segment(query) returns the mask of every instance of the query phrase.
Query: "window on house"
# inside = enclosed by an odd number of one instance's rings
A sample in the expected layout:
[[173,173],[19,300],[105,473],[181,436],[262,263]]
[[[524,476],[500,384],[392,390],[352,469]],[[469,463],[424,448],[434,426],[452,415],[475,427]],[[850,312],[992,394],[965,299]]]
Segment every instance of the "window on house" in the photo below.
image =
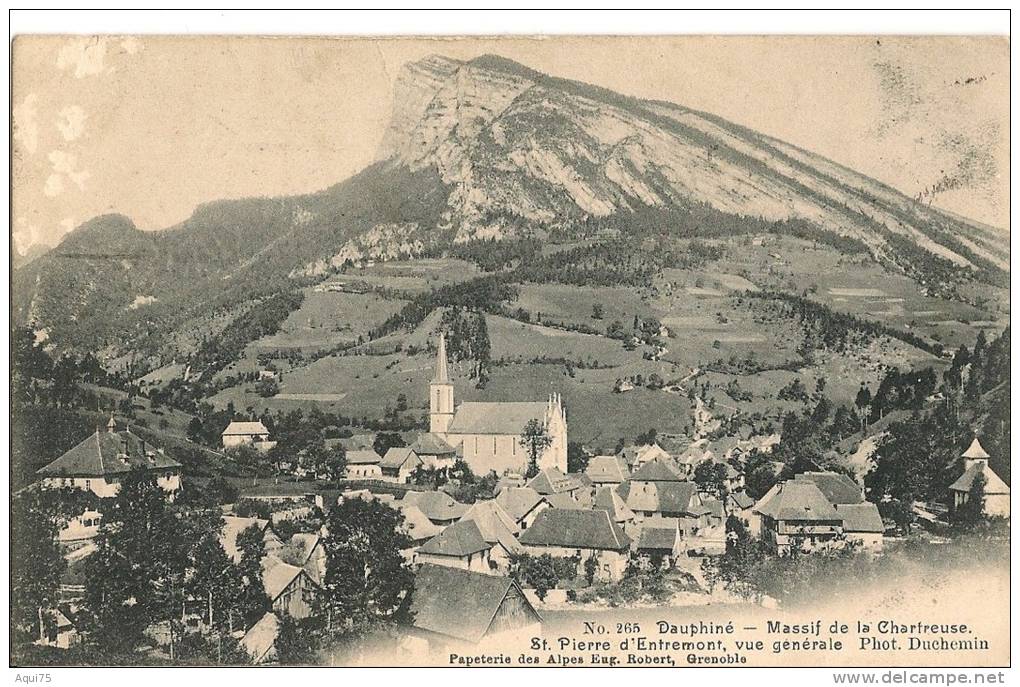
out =
[[91,480],[86,479],[85,482],[85,487],[86,489],[90,489],[91,487]]
[[493,450],[493,455],[495,455],[497,451],[497,439],[494,435],[493,440],[493,447],[492,452]]

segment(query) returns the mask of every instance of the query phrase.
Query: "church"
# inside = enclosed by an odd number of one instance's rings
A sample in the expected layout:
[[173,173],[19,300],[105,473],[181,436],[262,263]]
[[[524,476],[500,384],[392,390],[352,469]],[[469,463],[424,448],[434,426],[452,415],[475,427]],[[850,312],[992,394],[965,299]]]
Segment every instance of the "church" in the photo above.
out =
[[455,406],[453,385],[449,378],[445,336],[440,334],[434,379],[430,386],[430,432],[459,450],[475,474],[481,475],[493,470],[500,475],[509,472],[525,473],[529,457],[527,448],[519,438],[529,421],[536,419],[540,422],[551,442],[538,458],[538,469],[556,468],[565,473],[567,469],[567,421],[559,394],[551,394],[546,401],[526,402],[463,402]]

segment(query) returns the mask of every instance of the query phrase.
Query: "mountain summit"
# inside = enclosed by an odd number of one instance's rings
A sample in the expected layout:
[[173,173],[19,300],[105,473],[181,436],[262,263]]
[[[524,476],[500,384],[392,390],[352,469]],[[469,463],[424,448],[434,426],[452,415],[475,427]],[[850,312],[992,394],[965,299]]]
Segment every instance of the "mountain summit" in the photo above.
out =
[[441,254],[455,244],[473,239],[555,235],[571,240],[596,237],[607,228],[617,235],[723,236],[773,230],[843,244],[868,253],[890,271],[907,274],[924,287],[973,281],[1002,285],[1008,266],[1008,235],[929,208],[883,184],[812,153],[706,113],[670,103],[637,99],[587,84],[548,76],[499,56],[487,55],[466,62],[435,55],[404,65],[396,81],[392,115],[376,162],[357,175],[323,191],[301,196],[220,201],[203,205],[185,222],[160,232],[139,233],[126,217],[99,217],[68,236],[64,243],[14,273],[15,319],[45,328],[56,345],[121,345],[141,335],[159,342],[159,332],[214,309],[224,311],[259,296],[293,288],[298,280],[318,279],[352,261]]
[[404,66],[397,80],[393,114],[380,153],[413,169],[434,168],[452,189],[449,201],[450,217],[458,239],[501,235],[512,216],[542,225],[586,217],[602,217],[643,207],[682,207],[705,203],[722,212],[771,220],[804,219],[825,230],[864,242],[877,257],[897,257],[905,241],[959,267],[1008,269],[1008,255],[1001,235],[957,220],[913,200],[887,186],[826,159],[711,115],[671,103],[640,100],[581,83],[550,77],[504,58],[488,55],[464,62],[434,55]]

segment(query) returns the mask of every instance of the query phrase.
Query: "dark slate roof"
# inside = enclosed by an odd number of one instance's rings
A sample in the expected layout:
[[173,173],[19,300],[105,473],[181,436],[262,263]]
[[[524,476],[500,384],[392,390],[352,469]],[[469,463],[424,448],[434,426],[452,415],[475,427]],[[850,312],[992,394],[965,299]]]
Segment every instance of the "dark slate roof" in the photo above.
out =
[[421,460],[411,447],[391,447],[382,458],[379,464],[381,468],[399,468],[403,466],[405,462],[410,461],[412,465],[421,463]]
[[[496,576],[437,565],[426,564],[419,569],[415,577],[414,589],[411,596],[412,625],[416,628],[470,642],[478,642],[484,637],[506,596],[516,585],[512,578]],[[534,617],[535,622],[540,622],[541,618],[517,586],[516,590],[525,605],[525,611]]]
[[600,509],[609,512],[614,521],[619,522],[634,520],[634,514],[614,488],[606,486],[598,489],[595,495],[593,506],[596,509]]
[[580,485],[571,477],[566,475],[556,468],[548,468],[541,471],[528,482],[526,486],[531,488],[540,494],[545,495],[564,493],[576,490]]
[[36,472],[41,477],[81,476],[86,477],[99,477],[127,473],[133,468],[141,468],[147,470],[162,470],[181,467],[180,463],[170,458],[151,444],[144,441],[129,431],[125,430],[120,432],[103,432],[97,431],[75,446],[51,463]]
[[839,521],[841,517],[813,481],[790,480],[779,485],[771,497],[764,503],[760,503],[757,507],[758,512],[778,520],[807,521]]
[[860,503],[864,501],[861,488],[853,479],[843,474],[832,472],[805,472],[794,476],[798,480],[805,480],[813,482],[831,504],[836,505]]
[[650,527],[646,525],[641,527],[637,545],[637,550],[672,550],[679,535],[677,527],[669,528]]
[[518,552],[522,548],[515,536],[521,529],[514,518],[501,506],[494,500],[485,500],[474,503],[463,517],[461,522],[470,521],[476,524],[486,542],[494,545],[498,543],[510,552]]
[[459,519],[468,510],[469,506],[456,501],[448,493],[437,491],[408,491],[401,500],[401,504],[416,505],[431,521],[446,521]]
[[695,515],[708,511],[696,503],[692,503],[697,495],[697,485],[692,482],[681,481],[675,482],[636,482],[630,480],[619,486],[619,493],[629,507],[635,511],[651,511],[663,513],[686,513]]
[[552,546],[570,548],[607,550],[619,550],[627,548],[631,540],[612,519],[606,510],[574,510],[551,508],[543,511],[537,516],[532,526],[522,532],[519,539],[522,544],[536,546]]
[[618,456],[595,456],[590,459],[586,469],[586,473],[593,482],[604,483],[622,483],[628,476],[628,472],[625,461]]
[[656,459],[646,463],[636,470],[629,478],[633,481],[662,482],[676,482],[683,481],[684,477],[680,475],[678,471],[662,460]]
[[509,487],[500,491],[495,500],[501,506],[516,520],[519,520],[530,512],[544,500],[543,496],[530,487]]
[[451,455],[456,453],[456,449],[440,437],[431,433],[422,433],[410,447],[420,456],[425,455],[429,456]]
[[448,430],[448,434],[520,435],[529,421],[536,419],[543,423],[548,404],[544,402],[464,402],[458,407]]
[[476,522],[472,520],[462,520],[447,527],[440,533],[421,546],[419,552],[426,554],[457,557],[464,557],[482,551],[490,549],[492,545],[485,540]]
[[845,532],[883,533],[885,529],[877,505],[869,502],[857,504],[847,504],[837,505],[836,510],[843,519],[843,527]]

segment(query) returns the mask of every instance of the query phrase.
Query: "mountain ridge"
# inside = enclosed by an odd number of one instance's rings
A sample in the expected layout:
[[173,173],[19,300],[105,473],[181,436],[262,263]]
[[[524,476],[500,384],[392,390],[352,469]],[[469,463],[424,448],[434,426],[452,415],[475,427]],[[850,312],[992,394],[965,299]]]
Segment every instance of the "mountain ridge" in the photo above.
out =
[[321,191],[295,196],[220,200],[202,204],[184,221],[160,231],[142,232],[124,215],[102,215],[76,228],[57,247],[14,272],[15,318],[47,330],[57,345],[74,345],[80,340],[112,345],[176,326],[190,314],[314,281],[361,258],[388,259],[440,252],[466,240],[512,238],[558,231],[567,236],[584,233],[604,218],[639,218],[648,207],[661,210],[663,231],[677,231],[677,219],[709,206],[726,232],[739,232],[748,217],[781,223],[795,220],[864,245],[887,269],[904,272],[922,284],[942,278],[1000,283],[1008,267],[1008,237],[919,204],[896,190],[826,158],[713,115],[676,104],[622,95],[601,87],[547,75],[495,54],[464,61],[433,55],[403,66],[395,81],[394,108],[375,163],[355,175]]

